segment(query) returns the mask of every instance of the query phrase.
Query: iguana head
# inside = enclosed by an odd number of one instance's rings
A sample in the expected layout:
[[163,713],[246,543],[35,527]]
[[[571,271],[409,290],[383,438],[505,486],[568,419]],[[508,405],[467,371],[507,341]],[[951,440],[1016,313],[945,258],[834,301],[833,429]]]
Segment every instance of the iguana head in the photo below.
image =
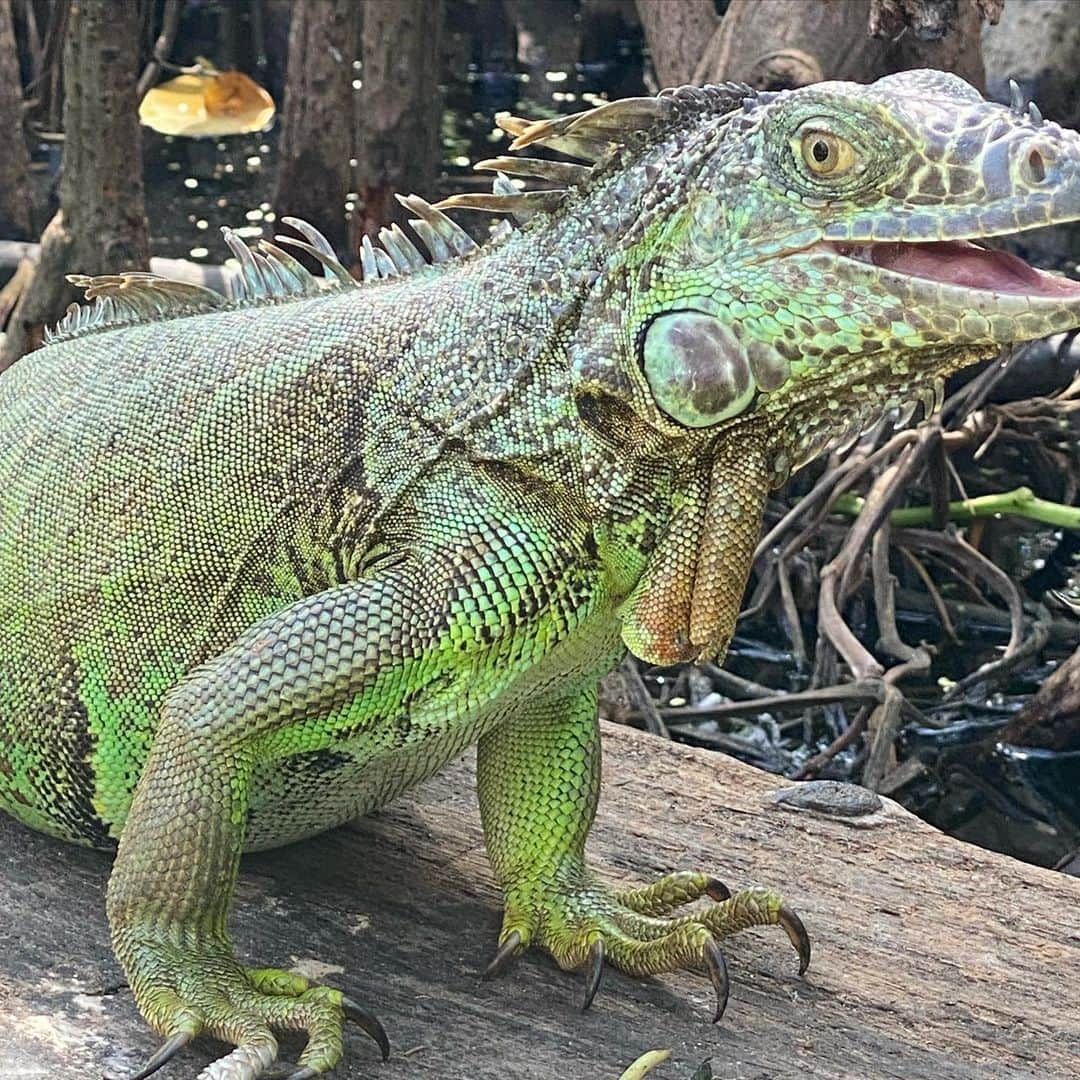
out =
[[[535,142],[600,162],[565,198],[553,225],[567,235],[580,222],[603,237],[601,265],[583,300],[571,358],[579,400],[615,402],[660,438],[667,452],[686,461],[688,474],[700,459],[742,461],[776,484],[829,443],[876,420],[885,407],[935,398],[943,376],[1002,347],[1080,325],[1080,283],[1034,269],[1013,255],[981,246],[980,241],[1080,218],[1080,135],[1044,120],[1035,107],[992,105],[958,77],[919,70],[886,77],[869,86],[837,82],[761,95],[739,86],[685,88],[553,121],[509,124],[520,146]],[[688,562],[667,576],[694,579],[679,643],[666,650],[637,633],[650,659],[688,658],[718,644],[701,591],[702,567]],[[707,508],[686,550],[717,547]],[[725,496],[714,469],[701,500],[709,507]]]
[[[601,226],[607,212],[618,251],[603,269],[609,285],[593,302],[595,322],[618,328],[577,358],[579,379],[632,399],[636,411],[664,431],[708,434],[753,419],[768,426],[779,477],[888,405],[932,397],[935,380],[1008,344],[1080,325],[1080,283],[1036,270],[1014,255],[980,246],[980,241],[1080,218],[1080,135],[1042,119],[1037,110],[988,104],[967,82],[941,72],[915,71],[886,77],[871,85],[826,83],[782,93],[757,94],[732,86],[673,91],[639,144],[623,150],[616,168],[600,164],[584,195]],[[561,125],[556,141],[587,135],[606,120],[611,133],[621,102]]]

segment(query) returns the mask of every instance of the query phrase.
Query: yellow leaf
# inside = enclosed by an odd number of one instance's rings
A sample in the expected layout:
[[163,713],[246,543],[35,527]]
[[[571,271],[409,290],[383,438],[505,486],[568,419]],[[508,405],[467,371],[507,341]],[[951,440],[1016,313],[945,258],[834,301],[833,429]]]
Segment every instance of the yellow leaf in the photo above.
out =
[[199,74],[183,74],[152,88],[140,103],[139,114],[142,123],[163,134],[190,136],[218,136],[261,130],[269,124],[275,113],[275,102],[264,89],[243,73],[229,71]]
[[633,1062],[621,1076],[618,1080],[639,1080],[652,1070],[656,1066],[669,1058],[671,1054],[671,1049],[661,1049],[646,1052]]

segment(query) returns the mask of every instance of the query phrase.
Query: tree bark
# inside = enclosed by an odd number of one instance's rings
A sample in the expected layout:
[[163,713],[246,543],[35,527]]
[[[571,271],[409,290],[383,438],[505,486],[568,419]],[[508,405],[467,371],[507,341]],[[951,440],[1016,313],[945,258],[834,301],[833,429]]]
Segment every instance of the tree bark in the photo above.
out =
[[358,49],[358,20],[360,9],[354,0],[300,0],[292,14],[278,170],[273,204],[278,213],[305,218],[322,231],[340,254],[348,251],[350,241],[345,207],[351,182],[350,159],[353,155],[355,92],[352,85],[355,75],[352,62]]
[[[574,18],[571,6],[564,0],[504,0],[507,13],[517,32],[517,62],[530,79],[530,93],[540,96],[572,87],[573,83],[563,84],[567,73],[573,76],[580,55],[582,26],[580,20]],[[555,75],[555,81],[547,80],[548,71]]]
[[0,132],[3,132],[4,148],[0,156],[0,235],[9,238],[29,238],[31,229],[31,207],[28,181],[29,155],[23,127],[23,97],[12,15],[11,0],[0,0]]
[[1026,0],[1006,5],[1000,23],[986,34],[984,41],[988,91],[999,101],[1007,101],[1009,93],[1008,81],[1015,78],[1027,98],[1035,99],[1046,116],[1067,127],[1075,127],[1080,121],[1080,81],[1077,74],[1076,59],[1080,52],[1080,11],[1075,0]]
[[[1080,1023],[1076,985],[1080,881],[951,839],[885,798],[876,813],[840,817],[823,796],[801,813],[774,800],[791,783],[720,755],[602,723],[605,785],[589,846],[589,862],[612,885],[642,884],[675,867],[713,871],[735,888],[756,884],[778,886],[803,918],[815,948],[811,966],[801,979],[785,935],[775,926],[724,939],[731,980],[731,1002],[720,1026],[711,1028],[711,992],[703,978],[687,971],[642,979],[608,970],[593,1015],[574,1009],[583,981],[532,950],[501,980],[480,981],[500,924],[503,902],[485,858],[470,754],[376,815],[282,849],[244,857],[233,929],[243,956],[296,970],[341,987],[376,1010],[398,1048],[383,1065],[360,1034],[349,1035],[346,1058],[327,1080],[582,1080],[613,1080],[647,1049],[668,1048],[673,1056],[646,1080],[686,1080],[711,1074],[725,1080],[838,1080],[1075,1080]],[[0,1038],[0,1077],[60,1078],[130,1075],[162,1042],[138,1014],[110,948],[101,902],[109,865],[105,854],[47,838],[0,814],[0,891],[4,898],[0,979],[5,991]],[[164,1077],[190,1077],[224,1051],[220,1044],[199,1038],[185,1048]]]
[[[957,0],[949,6],[950,18],[940,20],[932,40],[923,40],[914,31],[891,38],[870,36],[872,13],[882,27],[881,8],[870,0],[733,0],[719,26],[705,45],[691,37],[696,31],[688,24],[681,39],[665,46],[686,56],[700,55],[692,81],[698,83],[732,80],[746,82],[758,89],[787,89],[829,79],[867,82],[886,74],[915,67],[934,67],[950,70],[981,88],[984,81],[979,29],[984,0]],[[924,8],[910,4],[900,12],[913,18]]]
[[354,221],[356,242],[364,234],[373,235],[390,220],[405,220],[393,197],[394,192],[431,194],[437,173],[442,102],[438,87],[442,5],[428,0],[396,0],[392,3],[373,2],[365,5],[362,38],[362,87],[359,94],[357,188],[361,200]]
[[64,51],[64,153],[60,192],[61,209],[43,233],[41,258],[33,279],[17,303],[0,358],[0,371],[39,343],[42,326],[58,320],[79,294],[62,279],[67,272],[103,274],[148,268],[149,242],[141,172],[141,144],[136,93],[138,70],[139,12],[137,0],[115,0],[107,5],[90,0],[71,0]]
[[720,24],[713,0],[637,0],[637,10],[644,29],[657,81],[660,87],[676,86],[690,83],[700,59]]
[[115,0],[107,5],[88,0],[72,0],[64,56],[65,101],[64,110],[64,152],[60,194],[65,226],[72,236],[71,265],[80,273],[103,274],[148,268],[149,238],[141,170],[141,135],[137,110],[136,81],[139,74],[139,9],[137,0]]

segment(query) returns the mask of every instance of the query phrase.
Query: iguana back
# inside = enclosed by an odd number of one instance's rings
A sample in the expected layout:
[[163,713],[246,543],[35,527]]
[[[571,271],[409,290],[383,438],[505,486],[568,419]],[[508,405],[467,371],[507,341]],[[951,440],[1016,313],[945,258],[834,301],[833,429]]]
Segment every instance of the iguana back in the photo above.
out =
[[[106,844],[118,837],[168,689],[262,617],[355,576],[398,492],[435,461],[454,432],[466,433],[514,373],[484,341],[501,327],[472,301],[515,285],[483,258],[415,272],[405,277],[276,302],[249,300],[231,308],[79,333],[28,356],[0,380],[0,790],[0,806],[37,828],[79,842]],[[285,761],[260,783],[252,814],[266,823],[249,834],[249,847],[267,846],[327,827],[357,809],[355,796],[304,820],[273,811],[319,762]],[[441,355],[459,358],[453,367],[436,362]]]

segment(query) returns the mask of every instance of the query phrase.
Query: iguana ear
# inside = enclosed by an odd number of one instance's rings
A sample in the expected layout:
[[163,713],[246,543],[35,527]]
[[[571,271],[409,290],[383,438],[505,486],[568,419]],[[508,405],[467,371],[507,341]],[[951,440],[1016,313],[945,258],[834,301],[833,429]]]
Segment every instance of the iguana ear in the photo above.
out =
[[676,310],[662,313],[652,319],[642,338],[640,363],[656,405],[667,415],[681,424],[693,428],[708,427],[741,414],[751,406],[758,390],[773,390],[783,384],[790,374],[790,365],[771,347],[760,341],[744,342],[727,322],[711,314],[696,310]]

